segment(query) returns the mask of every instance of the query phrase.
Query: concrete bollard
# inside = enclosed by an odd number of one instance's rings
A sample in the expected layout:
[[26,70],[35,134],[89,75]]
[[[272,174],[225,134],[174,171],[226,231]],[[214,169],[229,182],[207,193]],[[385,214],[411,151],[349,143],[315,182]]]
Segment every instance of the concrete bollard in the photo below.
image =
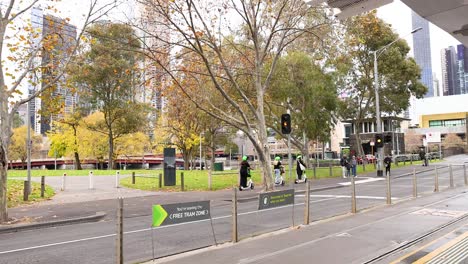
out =
[[92,171],[90,171],[89,174],[89,189],[94,189],[94,176]]
[[44,198],[45,190],[45,176],[41,176],[41,198]]
[[116,172],[115,181],[115,188],[119,188],[120,174],[120,172],[118,171]]
[[435,187],[434,192],[439,192],[439,180],[438,169],[436,165],[435,170]]
[[313,168],[313,176],[315,180],[317,178],[316,173],[316,166],[314,163]]
[[162,173],[159,174],[159,180],[158,178],[159,182],[159,189],[163,188],[162,187]]
[[417,188],[417,183],[416,172],[414,168],[413,171],[413,197],[416,198],[417,198],[418,193]]
[[66,185],[66,175],[67,177],[66,173],[63,173],[62,178],[61,187],[61,191],[65,191]]

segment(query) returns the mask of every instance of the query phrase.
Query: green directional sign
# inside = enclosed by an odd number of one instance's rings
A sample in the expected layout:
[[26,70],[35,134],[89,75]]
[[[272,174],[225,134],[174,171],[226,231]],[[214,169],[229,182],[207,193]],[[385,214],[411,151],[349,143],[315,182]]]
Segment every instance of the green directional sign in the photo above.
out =
[[181,203],[173,204],[157,205],[153,205],[153,213],[152,226],[157,227],[166,225],[170,225],[201,220],[210,219],[210,201],[200,201],[198,202]]
[[160,205],[153,205],[153,221],[152,225],[153,227],[157,227],[161,225],[163,223],[167,216],[168,215],[164,208]]

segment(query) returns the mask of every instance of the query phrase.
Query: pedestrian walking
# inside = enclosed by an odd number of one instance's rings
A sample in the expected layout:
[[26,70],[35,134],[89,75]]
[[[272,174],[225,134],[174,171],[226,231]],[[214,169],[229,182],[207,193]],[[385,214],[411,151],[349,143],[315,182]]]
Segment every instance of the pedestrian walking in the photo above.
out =
[[346,176],[347,177],[351,177],[351,171],[352,167],[351,160],[345,159]]
[[384,159],[385,172],[386,175],[390,175],[391,165],[392,161],[391,154],[390,156],[386,156]]
[[301,155],[297,156],[297,161],[296,159],[297,164],[296,169],[297,176],[297,180],[302,180],[302,176],[305,175],[306,166],[303,160]]
[[247,160],[247,156],[243,156],[242,161],[240,165],[240,186],[244,188],[248,187],[247,186],[247,178],[250,177],[250,165]]
[[342,168],[342,172],[343,178],[346,178],[347,172],[346,163],[347,165],[347,159],[345,155],[344,154],[340,160],[340,164]]
[[282,182],[281,177],[282,172],[283,168],[282,164],[280,160],[281,159],[278,155],[277,157],[276,155],[275,160],[273,164],[274,166],[275,179],[275,183],[277,184]]

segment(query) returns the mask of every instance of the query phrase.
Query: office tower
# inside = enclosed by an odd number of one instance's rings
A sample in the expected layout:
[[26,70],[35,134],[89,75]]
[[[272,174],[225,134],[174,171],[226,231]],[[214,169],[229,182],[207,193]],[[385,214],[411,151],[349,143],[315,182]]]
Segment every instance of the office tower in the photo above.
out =
[[457,77],[456,81],[459,88],[460,94],[464,94],[468,93],[468,56],[467,52],[468,50],[465,46],[460,44],[461,45],[457,45]]
[[147,55],[143,64],[144,71],[143,78],[144,85],[141,90],[139,96],[141,102],[149,103],[152,109],[149,118],[149,136],[153,139],[153,132],[160,117],[164,118],[165,105],[164,92],[168,85],[166,70],[170,68],[170,33],[163,18],[157,16],[158,12],[154,11],[150,0],[141,2],[139,12],[139,17],[141,25],[140,33],[143,39],[145,51]]
[[421,27],[422,29],[413,35],[413,44],[414,56],[415,60],[421,69],[421,82],[429,89],[424,97],[430,97],[434,96],[434,91],[433,86],[431,56],[430,39],[429,24],[427,20],[421,17],[417,13],[412,12],[412,25],[413,29]]
[[459,88],[457,84],[457,57],[455,49],[452,45],[450,47],[442,50],[441,53],[442,73],[442,77],[443,95],[446,96],[455,95],[460,93]]
[[[30,110],[31,118],[31,124],[36,133],[44,134],[51,129],[52,122],[61,118],[65,114],[73,112],[74,106],[76,103],[76,94],[71,92],[62,83],[64,76],[57,80],[58,73],[53,69],[62,69],[75,43],[77,32],[76,27],[68,23],[66,19],[62,19],[51,15],[45,15],[41,9],[36,7],[31,9],[31,21],[34,32],[39,32],[41,37],[31,37],[31,41],[32,49],[43,49],[35,59],[35,65],[49,65],[50,67],[40,72],[37,72],[30,77],[31,81],[28,86],[28,93],[31,94],[43,88],[51,82],[56,84],[42,93],[42,96],[47,95],[48,98],[56,100],[57,105],[63,106],[63,111],[51,111],[51,101],[38,98],[31,100]],[[45,47],[45,42],[52,44]]]

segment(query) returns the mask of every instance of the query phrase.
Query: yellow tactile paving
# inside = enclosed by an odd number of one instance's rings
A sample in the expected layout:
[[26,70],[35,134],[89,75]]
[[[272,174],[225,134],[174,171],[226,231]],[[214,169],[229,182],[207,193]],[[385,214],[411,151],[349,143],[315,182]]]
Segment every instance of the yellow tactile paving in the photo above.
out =
[[468,237],[468,232],[465,232],[465,233],[447,243],[428,254],[417,261],[412,263],[415,264],[423,264],[429,261],[436,256],[441,253],[458,243],[465,238]]
[[[421,264],[425,263],[429,261],[436,256],[441,253],[458,243],[467,237],[468,237],[468,231],[458,236],[451,240],[429,253],[425,255],[419,259],[411,263],[416,264]],[[437,243],[444,239],[447,239],[448,236],[453,235],[453,233],[457,232],[457,230],[454,231],[421,247],[405,255],[390,263],[390,264],[394,264],[407,263],[409,262],[402,262],[405,260],[436,243]],[[468,227],[468,225],[464,227]]]

